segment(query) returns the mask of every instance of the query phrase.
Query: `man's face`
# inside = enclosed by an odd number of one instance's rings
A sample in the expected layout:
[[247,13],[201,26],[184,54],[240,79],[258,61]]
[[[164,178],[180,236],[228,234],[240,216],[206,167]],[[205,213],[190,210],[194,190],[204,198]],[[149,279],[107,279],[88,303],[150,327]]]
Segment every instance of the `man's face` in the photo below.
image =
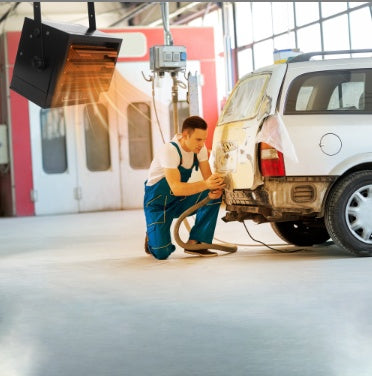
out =
[[191,151],[194,153],[199,153],[201,149],[204,145],[207,137],[207,130],[200,129],[196,128],[194,131],[190,130],[188,131],[184,131],[185,146],[190,150],[187,151]]

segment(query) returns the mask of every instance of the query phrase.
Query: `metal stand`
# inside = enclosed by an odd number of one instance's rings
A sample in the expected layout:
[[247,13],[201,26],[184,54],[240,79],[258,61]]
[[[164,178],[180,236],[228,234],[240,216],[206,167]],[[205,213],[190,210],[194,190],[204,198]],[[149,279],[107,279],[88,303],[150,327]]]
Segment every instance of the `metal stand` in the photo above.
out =
[[173,82],[172,89],[172,96],[173,114],[173,118],[174,134],[180,133],[179,132],[179,126],[178,121],[179,123],[178,114],[178,86],[177,73],[173,73],[171,74]]

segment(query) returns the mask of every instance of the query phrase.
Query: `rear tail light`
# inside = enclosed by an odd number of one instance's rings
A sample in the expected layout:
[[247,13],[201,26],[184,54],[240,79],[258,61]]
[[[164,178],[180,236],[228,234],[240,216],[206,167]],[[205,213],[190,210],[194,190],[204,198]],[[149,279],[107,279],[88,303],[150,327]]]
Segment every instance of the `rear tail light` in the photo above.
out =
[[282,153],[270,145],[265,143],[259,143],[260,163],[261,172],[262,176],[285,176],[285,167],[283,155]]

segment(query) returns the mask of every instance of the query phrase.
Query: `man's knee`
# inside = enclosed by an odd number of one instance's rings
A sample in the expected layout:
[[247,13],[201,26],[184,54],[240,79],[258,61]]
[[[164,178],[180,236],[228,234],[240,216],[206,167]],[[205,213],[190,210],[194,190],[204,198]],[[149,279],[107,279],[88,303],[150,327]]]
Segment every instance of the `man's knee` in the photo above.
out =
[[151,254],[157,259],[159,260],[163,260],[167,259],[170,255],[170,254],[174,252],[175,248],[176,247],[172,244],[169,245],[164,247],[158,248],[154,248],[150,246],[149,246]]
[[162,225],[158,224],[158,225],[151,226],[147,228],[148,244],[149,249],[152,255],[156,258],[160,260],[164,260],[168,258],[171,253],[175,251],[175,247],[172,243],[170,235],[170,231],[169,226]]

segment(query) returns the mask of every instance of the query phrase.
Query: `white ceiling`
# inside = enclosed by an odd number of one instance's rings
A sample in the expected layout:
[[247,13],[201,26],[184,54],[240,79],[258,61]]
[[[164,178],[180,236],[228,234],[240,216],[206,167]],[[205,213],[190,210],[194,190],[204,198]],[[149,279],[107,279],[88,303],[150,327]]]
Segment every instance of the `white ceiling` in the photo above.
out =
[[[159,2],[140,2],[136,1],[126,2],[119,2],[102,1],[98,2],[94,2],[95,6],[96,20],[97,28],[122,27],[128,26],[128,20],[132,18],[132,24],[140,26],[153,25],[162,26],[161,15],[161,7]],[[87,2],[77,1],[64,2],[56,1],[49,1],[45,2],[41,2],[41,18],[53,22],[77,23],[88,27]],[[24,17],[28,17],[33,18],[33,2],[20,2],[17,6],[15,2],[0,2],[0,18],[10,10],[12,10],[6,20],[0,23],[0,32],[7,30],[21,30],[22,28]],[[169,11],[170,17],[174,16],[179,21],[181,15],[189,15],[207,6],[208,2],[177,2],[171,1],[169,4]],[[170,21],[172,25],[172,17]]]
[[[87,2],[41,2],[41,11],[42,19],[58,22],[77,23],[84,25],[88,25]],[[126,12],[119,2],[95,2],[95,8],[97,28],[103,28],[108,27],[112,23],[118,20],[125,15]],[[2,30],[16,30],[22,28],[24,17],[28,17],[33,18],[33,2],[21,2],[9,15],[5,21],[0,26]],[[4,14],[10,8],[16,4],[13,2],[0,2],[0,14]]]

